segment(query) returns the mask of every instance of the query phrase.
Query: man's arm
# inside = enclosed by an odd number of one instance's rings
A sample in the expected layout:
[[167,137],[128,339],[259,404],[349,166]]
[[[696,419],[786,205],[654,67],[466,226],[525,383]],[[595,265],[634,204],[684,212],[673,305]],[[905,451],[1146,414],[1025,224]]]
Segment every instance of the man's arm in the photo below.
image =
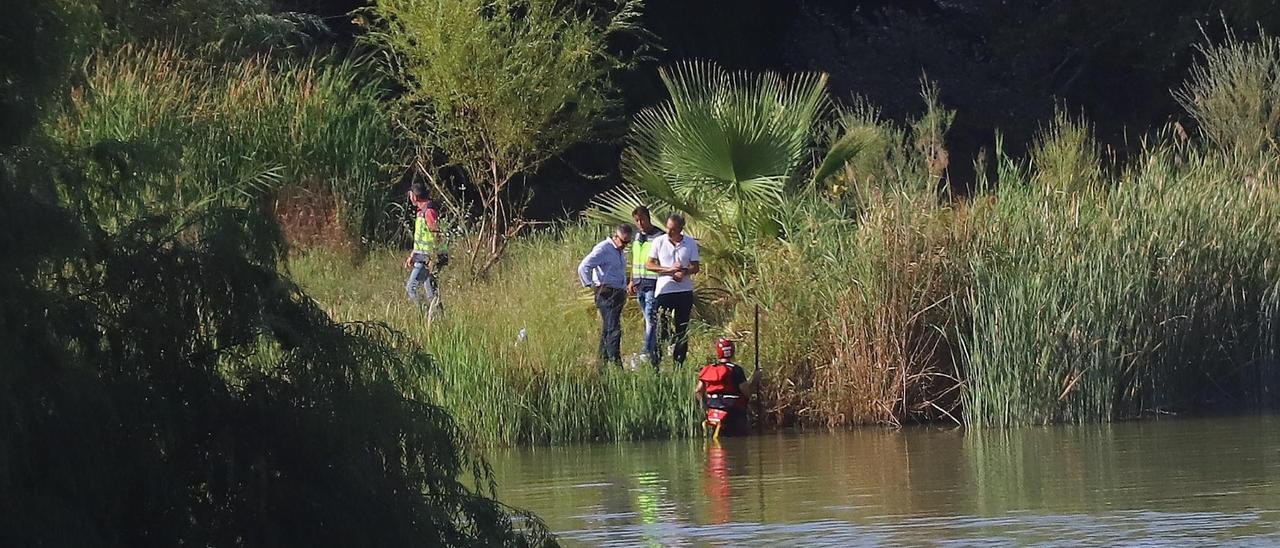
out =
[[689,274],[696,274],[700,272],[700,252],[698,243],[696,239],[692,239],[691,243],[690,266],[687,272]]
[[601,264],[603,258],[602,245],[597,245],[592,250],[580,263],[578,267],[578,273],[582,287],[589,287],[595,284],[591,276],[592,271]]
[[659,263],[657,259],[650,257],[646,264],[646,269],[652,272],[663,274],[668,274],[672,272],[672,268],[666,267],[662,267]]
[[428,228],[433,234],[437,241],[442,237],[442,233],[439,228],[438,222],[439,216],[437,210],[430,208],[425,211],[424,217]]
[[651,272],[660,273],[665,273],[663,267],[661,267],[657,259],[658,257],[658,242],[655,241],[650,247],[647,262],[646,260],[645,268]]
[[646,264],[646,269],[652,272],[663,274],[671,274],[680,270],[678,265],[671,267],[665,267],[661,266],[658,260],[659,248],[659,242],[654,242],[650,249],[649,259]]
[[624,254],[624,270],[626,277],[626,287],[629,294],[634,294],[636,290],[635,281],[632,276],[632,266],[634,262],[634,254],[637,252],[635,244],[634,246],[629,247]]

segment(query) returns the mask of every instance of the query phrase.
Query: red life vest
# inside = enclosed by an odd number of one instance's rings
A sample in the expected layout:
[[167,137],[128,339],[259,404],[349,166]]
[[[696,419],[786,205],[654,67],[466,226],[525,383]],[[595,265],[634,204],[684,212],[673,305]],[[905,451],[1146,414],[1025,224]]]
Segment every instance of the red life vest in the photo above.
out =
[[[699,380],[704,383],[706,396],[742,396],[741,389],[734,377],[734,372],[739,366],[730,362],[721,363],[717,362],[704,366],[699,373]],[[746,398],[738,397],[733,399],[733,407],[746,407]]]

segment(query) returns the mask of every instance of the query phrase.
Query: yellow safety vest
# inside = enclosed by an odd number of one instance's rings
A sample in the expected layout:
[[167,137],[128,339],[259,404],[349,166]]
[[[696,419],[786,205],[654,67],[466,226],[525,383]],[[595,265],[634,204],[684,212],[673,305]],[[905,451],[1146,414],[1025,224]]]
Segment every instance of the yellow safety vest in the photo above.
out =
[[436,250],[434,233],[430,230],[423,214],[419,214],[415,216],[414,241],[414,253],[433,254]]
[[631,247],[632,258],[631,263],[631,276],[633,280],[640,280],[645,279],[656,280],[658,276],[657,273],[647,270],[647,264],[652,246],[653,239],[662,234],[660,233],[651,236],[647,236],[643,242],[637,239]]

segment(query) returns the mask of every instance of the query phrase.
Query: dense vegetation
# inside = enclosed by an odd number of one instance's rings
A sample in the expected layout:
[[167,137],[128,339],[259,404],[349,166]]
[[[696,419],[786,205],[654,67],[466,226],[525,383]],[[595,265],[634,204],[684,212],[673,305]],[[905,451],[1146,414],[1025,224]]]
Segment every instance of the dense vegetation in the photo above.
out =
[[[825,107],[827,124],[812,116],[789,117],[764,107],[787,110],[791,103],[762,100],[783,88],[757,85],[748,76],[702,71],[707,81],[670,79],[677,105],[637,124],[636,156],[623,157],[640,174],[686,173],[675,183],[635,178],[636,189],[607,194],[589,216],[614,220],[639,202],[688,211],[710,248],[694,349],[725,333],[747,339],[753,305],[761,304],[766,419],[776,424],[842,425],[940,419],[977,426],[1116,419],[1211,408],[1255,407],[1273,403],[1277,258],[1272,251],[1280,219],[1274,184],[1274,77],[1280,73],[1276,39],[1247,43],[1234,38],[1205,52],[1205,60],[1178,92],[1204,132],[1195,137],[1172,125],[1121,164],[1106,158],[1088,123],[1063,113],[1036,138],[1025,161],[999,152],[991,157],[993,176],[962,200],[948,194],[940,174],[950,159],[942,144],[953,115],[939,104],[932,86],[924,87],[925,114],[903,127],[884,120],[867,103]],[[294,272],[339,318],[374,318],[398,325],[437,356],[448,356],[439,375],[423,379],[428,390],[465,395],[447,403],[480,437],[502,443],[626,438],[695,433],[695,416],[678,373],[599,371],[589,358],[596,319],[569,276],[577,258],[604,229],[588,224],[564,227],[521,240],[489,280],[455,279],[445,291],[456,304],[445,318],[429,324],[405,304],[366,305],[398,299],[391,258],[360,267],[373,288],[322,272],[334,257],[308,254],[294,261]],[[763,149],[744,139],[795,132],[743,123],[745,111],[802,132],[837,159],[797,166],[788,154],[741,154]],[[726,222],[723,211],[756,213],[767,203],[766,222]],[[473,394],[497,394],[508,405],[476,407]],[[686,206],[689,199],[718,204],[718,210]]]
[[[6,352],[0,382],[0,543],[19,546],[281,545],[528,546],[554,543],[537,519],[496,502],[489,468],[447,412],[416,391],[413,380],[430,368],[433,359],[381,324],[334,322],[278,270],[286,248],[270,201],[286,183],[348,194],[348,204],[364,201],[388,142],[373,87],[356,82],[353,64],[238,51],[222,58],[207,46],[139,41],[100,20],[115,3],[34,0],[11,7],[3,39],[15,48],[3,68],[0,171],[0,340]],[[71,85],[72,67],[87,60],[85,78]],[[351,226],[358,231],[366,214],[353,210]]]
[[[1230,30],[1268,23],[1251,2],[1221,2],[1222,24],[1188,38],[1187,25],[1210,21],[1199,8],[1177,14],[1174,36],[1131,59],[1158,75],[1160,97],[1183,113],[1152,107],[1131,139],[1118,139],[1106,98],[1088,92],[1120,77],[1107,44],[1172,10],[1115,6],[1099,43],[1077,43],[1082,13],[1054,2],[929,2],[826,16],[819,2],[801,3],[775,24],[788,30],[752,40],[785,43],[785,60],[698,59],[697,42],[637,2],[316,2],[19,0],[0,28],[0,181],[0,340],[9,355],[0,375],[0,530],[8,544],[535,544],[548,541],[536,519],[494,502],[488,472],[469,442],[540,443],[693,435],[699,424],[688,371],[602,370],[593,362],[596,313],[570,273],[583,252],[637,203],[686,212],[707,248],[693,348],[701,353],[715,336],[750,337],[752,310],[760,305],[765,420],[772,424],[844,425],[938,419],[976,426],[1119,419],[1186,410],[1272,405],[1280,320],[1280,211],[1275,160],[1280,132],[1280,40]],[[431,181],[452,222],[456,261],[444,272],[444,317],[429,318],[402,298],[402,192],[409,177]],[[817,42],[831,26],[868,44],[930,45],[882,72],[874,48]],[[584,156],[616,186],[569,193],[555,179]],[[1061,14],[1061,33],[1032,33],[990,21],[1029,21]],[[530,232],[527,220],[550,209],[568,210],[554,225]],[[931,70],[975,51],[972,75]],[[1011,108],[1016,120],[974,107],[977,96]],[[626,347],[638,350],[639,319],[629,306]],[[745,2],[723,24],[770,11]],[[1074,46],[1057,64],[1048,52],[1065,40]],[[1013,79],[983,93],[1006,64]],[[1103,114],[1105,127],[1094,127],[1080,112]],[[645,55],[681,62],[659,70]]]

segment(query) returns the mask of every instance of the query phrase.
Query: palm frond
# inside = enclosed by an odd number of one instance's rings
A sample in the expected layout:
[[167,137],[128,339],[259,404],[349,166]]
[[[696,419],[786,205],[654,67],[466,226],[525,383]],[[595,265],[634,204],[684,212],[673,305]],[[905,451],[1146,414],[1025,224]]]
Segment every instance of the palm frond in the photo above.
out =
[[816,187],[824,182],[874,143],[883,138],[874,126],[860,125],[848,129],[831,147],[814,173],[809,184]]
[[660,70],[660,75],[672,98],[669,102],[647,109],[636,116],[628,148],[622,156],[622,175],[632,186],[660,204],[687,213],[704,234],[720,232],[732,233],[730,240],[740,241],[779,234],[773,212],[785,198],[808,158],[815,123],[828,106],[825,74],[808,73],[786,76],[775,73],[729,72],[712,63],[693,61]]
[[633,222],[631,213],[638,206],[646,206],[652,211],[656,203],[641,190],[623,186],[614,188],[598,195],[593,198],[590,205],[584,213],[585,218],[592,222],[609,225]]

